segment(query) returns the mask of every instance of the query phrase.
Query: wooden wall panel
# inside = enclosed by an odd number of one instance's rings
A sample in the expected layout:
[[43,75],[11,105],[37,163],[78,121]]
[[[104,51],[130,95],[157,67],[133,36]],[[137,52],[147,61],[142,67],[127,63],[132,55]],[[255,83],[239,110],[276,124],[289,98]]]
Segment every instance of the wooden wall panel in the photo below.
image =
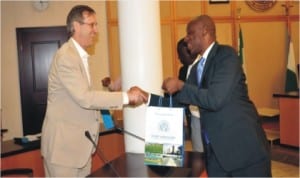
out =
[[163,78],[170,77],[168,76],[173,76],[174,72],[175,72],[174,68],[177,66],[173,64],[177,61],[173,59],[178,57],[172,55],[174,54],[171,50],[175,48],[174,47],[173,39],[168,37],[170,36],[168,35],[172,34],[172,29],[171,25],[162,25],[161,28],[162,47],[162,58],[163,74]]
[[195,17],[201,14],[201,9],[202,5],[201,1],[175,1],[175,8],[176,6],[175,12],[175,16],[177,19],[184,18],[188,18]]
[[250,97],[258,107],[277,106],[277,100],[272,97],[273,93],[278,93],[283,92],[285,69],[286,58],[285,57],[285,37],[285,28],[284,23],[280,22],[253,22],[251,23],[246,23],[242,24],[242,28],[244,36],[244,45],[246,68],[248,81],[248,85]]
[[109,41],[110,39],[109,48],[110,51],[109,56],[110,74],[110,76],[113,78],[111,79],[116,79],[121,76],[121,71],[120,56],[119,39],[119,35],[118,26],[116,25],[111,25],[109,28]]
[[229,23],[217,23],[216,26],[217,32],[216,30],[217,40],[220,44],[234,45],[233,44],[232,38],[233,40],[232,33],[232,25]]
[[210,4],[207,0],[205,3],[206,8],[206,12],[205,13],[211,16],[220,17],[230,17],[231,15],[231,4],[233,3],[224,3]]
[[111,22],[111,20],[116,20],[118,18],[117,7],[117,1],[110,1],[106,3],[107,9],[107,16],[109,17],[109,21],[107,22]]
[[290,5],[293,6],[290,10],[290,14],[293,15],[299,15],[299,10],[300,6],[299,8],[300,1],[292,1],[291,0]]
[[176,64],[175,62],[176,66],[174,66],[175,73],[176,74],[172,76],[178,76],[179,74],[179,70],[182,65],[178,57],[177,50],[177,44],[180,39],[185,37],[186,35],[186,23],[178,23],[174,26],[176,26],[176,30],[177,34],[176,33],[175,42],[177,42],[173,45],[175,46],[174,52],[175,58]]
[[160,3],[160,13],[161,19],[170,19],[172,17],[173,11],[172,5],[171,1],[163,1],[161,2]]

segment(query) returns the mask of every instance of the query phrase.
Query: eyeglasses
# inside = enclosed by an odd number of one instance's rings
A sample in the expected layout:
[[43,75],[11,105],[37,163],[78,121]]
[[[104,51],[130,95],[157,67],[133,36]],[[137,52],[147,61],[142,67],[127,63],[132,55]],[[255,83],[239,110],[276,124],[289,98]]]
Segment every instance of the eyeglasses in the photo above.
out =
[[90,26],[92,28],[99,26],[98,25],[98,23],[97,22],[93,23],[79,22],[80,24],[85,25],[83,24]]

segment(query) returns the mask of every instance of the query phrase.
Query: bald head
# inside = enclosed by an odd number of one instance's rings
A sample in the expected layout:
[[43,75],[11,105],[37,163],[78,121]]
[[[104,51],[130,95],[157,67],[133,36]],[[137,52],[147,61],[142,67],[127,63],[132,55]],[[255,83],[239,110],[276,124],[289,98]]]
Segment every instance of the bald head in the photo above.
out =
[[215,41],[216,37],[216,29],[215,24],[213,20],[210,16],[206,15],[203,15],[199,16],[194,19],[195,23],[199,23],[202,24],[202,28],[207,31],[207,32]]
[[188,47],[192,54],[196,53],[202,55],[207,48],[216,40],[216,29],[215,24],[212,18],[206,15],[201,15],[190,21],[187,26],[187,35],[185,39],[185,40],[188,44]]

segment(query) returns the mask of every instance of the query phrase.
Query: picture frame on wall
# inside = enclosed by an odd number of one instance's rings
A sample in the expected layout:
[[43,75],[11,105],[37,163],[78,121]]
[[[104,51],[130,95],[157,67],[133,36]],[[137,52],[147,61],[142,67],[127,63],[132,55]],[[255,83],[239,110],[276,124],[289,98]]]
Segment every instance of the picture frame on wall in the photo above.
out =
[[209,0],[209,3],[212,4],[216,4],[225,3],[229,3],[229,0]]

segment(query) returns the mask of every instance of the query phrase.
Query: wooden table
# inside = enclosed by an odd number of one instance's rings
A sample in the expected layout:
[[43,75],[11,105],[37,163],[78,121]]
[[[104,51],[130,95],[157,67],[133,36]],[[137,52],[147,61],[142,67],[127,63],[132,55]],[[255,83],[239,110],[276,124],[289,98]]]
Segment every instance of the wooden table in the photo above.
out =
[[198,177],[205,172],[204,159],[204,154],[197,152],[185,152],[184,163],[183,167],[174,167],[154,166],[150,166],[144,165],[144,154],[130,153],[125,153],[120,156],[102,167],[95,171],[87,177]]
[[280,121],[279,126],[280,124],[280,143],[283,144],[291,146],[299,147],[299,94],[274,94],[273,96],[277,98],[279,98]]
[[[41,155],[40,146],[40,140],[31,142],[27,144],[19,145],[21,144],[16,144],[14,140],[1,141],[1,170],[23,168],[29,168],[33,170],[33,177],[43,177],[45,176],[43,164],[43,160]],[[98,147],[100,147],[107,158],[110,161],[118,157],[123,154],[125,150],[124,145],[124,141],[123,135],[117,130],[108,131],[99,133],[100,136],[98,142]],[[92,158],[92,171],[96,171],[97,169],[106,164],[95,154]],[[76,159],[76,157],[73,158]]]

